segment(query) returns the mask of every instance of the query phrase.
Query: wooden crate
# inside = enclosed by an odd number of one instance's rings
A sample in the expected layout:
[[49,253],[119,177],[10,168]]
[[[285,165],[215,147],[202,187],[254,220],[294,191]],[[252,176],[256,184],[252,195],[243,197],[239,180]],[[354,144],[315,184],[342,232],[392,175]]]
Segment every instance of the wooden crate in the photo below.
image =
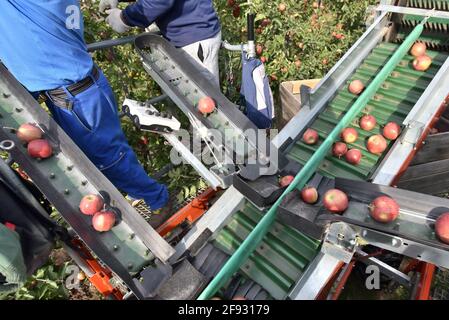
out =
[[311,79],[309,80],[302,80],[281,82],[280,87],[281,111],[279,127],[283,127],[300,109],[301,107],[300,92],[300,88],[303,84],[313,88],[318,84],[321,79]]

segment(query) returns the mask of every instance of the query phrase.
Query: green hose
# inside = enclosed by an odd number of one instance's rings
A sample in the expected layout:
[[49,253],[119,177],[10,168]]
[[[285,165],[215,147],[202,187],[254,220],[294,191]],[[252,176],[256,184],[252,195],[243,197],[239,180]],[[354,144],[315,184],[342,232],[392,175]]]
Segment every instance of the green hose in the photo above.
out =
[[295,189],[302,189],[318,168],[320,164],[331,148],[333,144],[339,137],[343,129],[348,126],[355,117],[359,114],[402,59],[407,53],[416,40],[419,38],[423,31],[425,20],[413,30],[394,54],[360,96],[338,124],[320,146],[296,176],[293,181],[268,211],[219,272],[201,294],[198,299],[203,300],[208,299],[214,295],[220,288],[224,286],[234,273],[238,271],[242,263],[249,257],[265,236],[275,219],[277,209],[287,194]]

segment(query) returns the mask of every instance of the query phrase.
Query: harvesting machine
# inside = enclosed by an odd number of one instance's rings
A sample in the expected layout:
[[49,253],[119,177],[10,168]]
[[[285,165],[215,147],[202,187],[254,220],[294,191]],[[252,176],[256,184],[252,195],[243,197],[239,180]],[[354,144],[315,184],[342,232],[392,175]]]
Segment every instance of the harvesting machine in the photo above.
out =
[[[270,139],[265,131],[259,131],[232,102],[202,76],[185,56],[157,34],[145,33],[138,36],[90,45],[91,50],[134,42],[144,68],[162,89],[165,95],[142,102],[127,99],[123,105],[124,115],[129,116],[138,129],[158,132],[207,182],[210,187],[177,208],[171,217],[155,230],[124,198],[4,67],[0,65],[0,148],[9,154],[8,167],[1,166],[1,175],[31,206],[40,207],[18,176],[11,173],[13,164],[18,164],[42,194],[60,213],[69,227],[54,227],[68,252],[100,292],[109,297],[119,299],[209,299],[216,295],[228,300],[238,296],[248,299],[338,299],[356,264],[375,265],[385,277],[409,289],[411,299],[428,299],[432,296],[431,283],[436,270],[449,267],[449,246],[437,239],[434,229],[435,220],[441,213],[449,211],[449,200],[436,195],[449,191],[449,114],[446,109],[449,101],[449,0],[400,1],[384,1],[372,11],[372,19],[366,31],[313,90],[307,87],[301,87],[301,109],[276,136]],[[355,167],[330,155],[329,149],[344,127],[360,128],[355,120],[365,113],[373,114],[378,122],[376,133],[388,122],[393,121],[401,125],[402,131],[398,139],[388,142],[388,149],[382,156],[368,153],[364,142],[368,133],[359,130],[360,138],[352,146],[362,151],[362,162]],[[99,192],[120,215],[120,221],[110,232],[98,233],[93,230],[89,218],[79,214],[77,206],[82,195]],[[25,122],[38,123],[54,147],[54,157],[42,161],[29,158],[23,145],[17,139],[12,129]],[[158,111],[156,104],[163,100],[170,100],[181,110],[203,142],[202,146],[212,153],[213,163],[208,165],[176,135],[181,123],[172,116]],[[323,206],[322,198],[312,206],[300,201],[299,190],[306,184],[317,188],[320,194],[334,187],[346,191],[350,200],[349,208],[341,215],[330,214]],[[383,225],[369,217],[367,203],[380,194],[387,194],[398,202],[401,209],[399,219]],[[411,68],[409,50],[415,41],[424,42],[433,61],[431,68],[424,73]],[[206,95],[216,100],[217,110],[208,117],[201,116],[195,108],[199,98]],[[319,133],[321,143],[313,146],[305,144],[300,137],[308,127]],[[362,80],[367,86],[361,96],[348,93],[348,83],[354,79]],[[278,178],[286,175],[296,176],[289,187],[279,187]],[[230,142],[248,146],[242,149],[229,147]]]

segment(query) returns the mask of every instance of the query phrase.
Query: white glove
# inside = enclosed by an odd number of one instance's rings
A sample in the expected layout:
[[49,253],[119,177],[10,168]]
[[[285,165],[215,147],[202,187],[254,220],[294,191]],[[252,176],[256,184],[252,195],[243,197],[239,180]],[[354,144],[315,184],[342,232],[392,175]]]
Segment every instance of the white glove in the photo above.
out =
[[101,13],[105,12],[106,9],[110,9],[117,8],[118,4],[118,0],[100,0],[99,9],[99,10]]
[[110,25],[113,30],[119,33],[123,33],[128,31],[131,27],[125,24],[122,19],[121,14],[122,14],[122,10],[115,8],[114,9],[106,10],[106,12],[108,15],[107,19],[106,17],[106,22]]

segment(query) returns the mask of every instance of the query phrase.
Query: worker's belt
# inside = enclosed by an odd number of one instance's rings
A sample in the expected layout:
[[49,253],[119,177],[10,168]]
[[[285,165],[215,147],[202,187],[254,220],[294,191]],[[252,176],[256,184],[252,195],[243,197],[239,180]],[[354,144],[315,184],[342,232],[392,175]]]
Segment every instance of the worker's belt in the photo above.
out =
[[[96,66],[94,66],[91,72],[92,78],[91,75],[78,82],[73,84],[66,87],[67,91],[69,91],[72,96],[75,96],[85,91],[89,88],[94,84],[92,77],[95,79],[95,81],[99,79],[100,74]],[[71,97],[69,97],[64,89],[60,88],[57,89],[46,91],[46,95],[50,97],[54,104],[55,104],[59,107],[65,108],[71,110],[73,103]]]

